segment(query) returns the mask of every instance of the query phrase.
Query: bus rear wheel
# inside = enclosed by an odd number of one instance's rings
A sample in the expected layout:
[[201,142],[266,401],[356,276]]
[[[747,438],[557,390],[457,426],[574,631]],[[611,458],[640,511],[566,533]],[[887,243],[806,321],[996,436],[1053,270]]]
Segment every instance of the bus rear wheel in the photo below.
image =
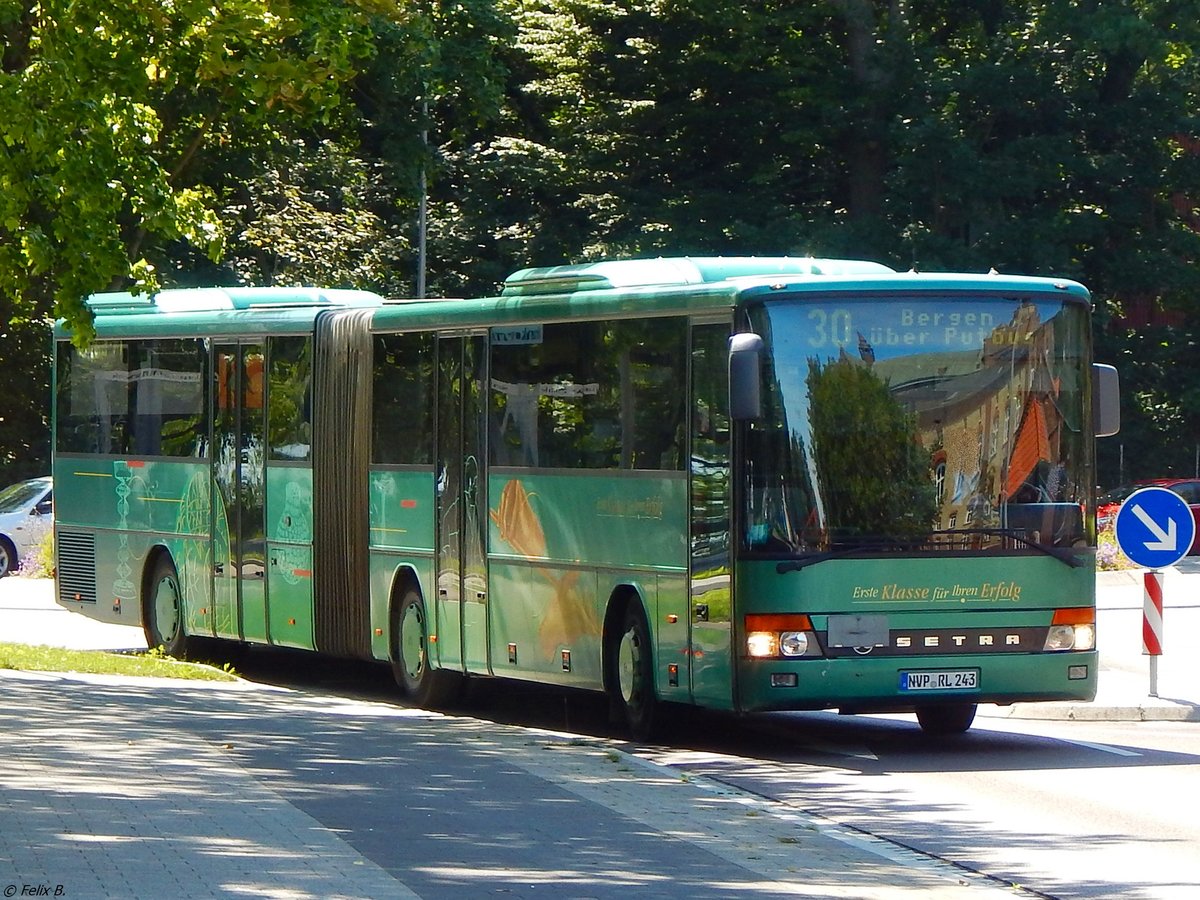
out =
[[625,611],[620,632],[610,643],[610,688],[613,702],[633,738],[637,740],[647,740],[653,736],[657,717],[657,700],[655,694],[653,652],[648,624],[640,603],[635,600],[629,603]]
[[161,647],[167,655],[176,658],[186,658],[189,644],[184,625],[184,614],[182,593],[176,568],[170,557],[164,554],[157,560],[147,587],[143,609],[143,629],[148,647],[152,650]]
[[972,724],[977,711],[977,704],[969,703],[958,703],[919,707],[915,711],[918,722],[925,733],[932,735],[945,735],[960,734],[966,732]]
[[429,663],[429,629],[425,606],[419,593],[409,588],[402,598],[393,625],[393,653],[392,664],[394,679],[403,692],[418,705],[427,708],[441,708],[451,704],[461,697],[463,680],[459,673],[431,667]]

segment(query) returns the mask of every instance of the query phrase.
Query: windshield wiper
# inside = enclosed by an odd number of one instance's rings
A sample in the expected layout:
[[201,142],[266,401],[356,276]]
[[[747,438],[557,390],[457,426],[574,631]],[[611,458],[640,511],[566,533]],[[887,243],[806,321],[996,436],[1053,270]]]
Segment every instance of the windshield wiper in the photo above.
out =
[[835,549],[808,553],[799,558],[779,562],[776,569],[779,574],[801,570],[809,566],[832,559],[844,558],[863,553],[895,552],[912,546],[912,542],[898,539],[881,538],[876,540],[844,545]]
[[975,534],[987,536],[1001,537],[1036,550],[1053,557],[1073,567],[1083,567],[1087,561],[1087,553],[1081,554],[1076,548],[1060,548],[1045,544],[1028,538],[1015,529],[957,529],[952,531],[945,531],[933,532],[939,535],[968,535]]

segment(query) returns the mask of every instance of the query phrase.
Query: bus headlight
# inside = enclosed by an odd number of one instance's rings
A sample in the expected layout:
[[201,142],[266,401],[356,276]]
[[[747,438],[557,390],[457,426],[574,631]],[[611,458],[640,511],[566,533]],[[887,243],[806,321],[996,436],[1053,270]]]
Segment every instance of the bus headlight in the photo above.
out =
[[1043,650],[1047,652],[1078,651],[1090,651],[1095,649],[1096,645],[1094,608],[1066,608],[1055,611],[1052,624],[1048,631]]
[[780,614],[750,614],[745,617],[746,653],[749,658],[778,658],[821,657],[822,652],[810,618],[807,614],[784,613]]
[[1053,625],[1048,631],[1043,650],[1047,652],[1068,651],[1074,649],[1075,626],[1067,625]]
[[809,640],[807,632],[787,631],[780,635],[779,649],[781,654],[786,657],[799,657],[805,655],[809,646]]

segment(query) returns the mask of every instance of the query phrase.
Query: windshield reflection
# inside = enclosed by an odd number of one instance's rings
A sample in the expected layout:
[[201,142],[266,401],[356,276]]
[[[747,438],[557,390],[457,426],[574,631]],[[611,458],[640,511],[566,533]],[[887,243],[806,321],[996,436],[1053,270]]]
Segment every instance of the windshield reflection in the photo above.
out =
[[889,298],[887,302],[866,297],[801,303],[779,300],[751,310],[751,324],[770,348],[764,367],[765,416],[748,428],[744,472],[744,549],[782,554],[913,549],[984,551],[1086,546],[1082,505],[1087,501],[1091,442],[1085,439],[1083,362],[1088,339],[1086,310],[1053,297]]

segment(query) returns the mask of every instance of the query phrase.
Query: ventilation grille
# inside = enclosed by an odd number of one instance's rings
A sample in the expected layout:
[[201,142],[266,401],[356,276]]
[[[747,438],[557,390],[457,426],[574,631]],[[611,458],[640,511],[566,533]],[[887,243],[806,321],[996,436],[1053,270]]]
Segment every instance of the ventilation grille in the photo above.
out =
[[84,602],[95,603],[97,599],[95,543],[95,535],[90,533],[73,533],[60,531],[56,537],[57,555],[57,580],[59,601]]

